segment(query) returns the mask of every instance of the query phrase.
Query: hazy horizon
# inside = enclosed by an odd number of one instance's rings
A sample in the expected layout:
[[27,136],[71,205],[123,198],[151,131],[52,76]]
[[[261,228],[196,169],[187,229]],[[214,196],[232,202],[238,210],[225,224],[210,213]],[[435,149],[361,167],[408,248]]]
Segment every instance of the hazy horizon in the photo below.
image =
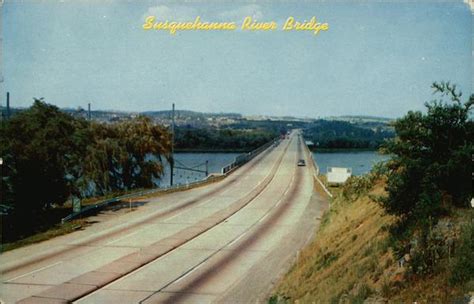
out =
[[[449,81],[458,85],[466,97],[472,93],[472,11],[464,1],[421,1],[413,3],[367,2],[259,3],[228,3],[144,2],[132,3],[116,0],[99,3],[88,1],[63,1],[23,2],[6,0],[2,9],[3,69],[0,101],[5,106],[5,92],[10,91],[12,107],[29,107],[35,96],[61,108],[86,108],[90,101],[94,110],[110,110],[136,112],[169,110],[173,101],[178,109],[212,113],[237,113],[247,116],[290,116],[301,118],[360,115],[393,118],[402,117],[408,110],[424,110],[424,103],[433,98],[431,84],[435,81]],[[239,24],[246,15],[260,21],[276,21],[280,26],[289,15],[303,21],[315,16],[321,22],[329,22],[329,30],[315,35],[308,32],[179,32],[175,35],[159,31],[143,31],[142,26],[147,15],[155,15],[159,20],[189,21],[198,16],[207,21],[234,21]]]
[[[186,109],[179,109],[175,108],[176,113],[180,111],[214,115],[222,115],[231,114],[240,115],[243,117],[250,117],[254,116],[278,118],[285,118],[308,119],[322,119],[336,117],[364,117],[380,119],[397,119],[402,117],[388,117],[368,115],[333,115],[313,117],[309,116],[274,115],[256,114],[245,114],[237,112],[210,112],[198,111]],[[158,112],[171,112],[171,109],[153,110],[135,111],[131,111],[116,109],[92,109],[91,107],[91,112],[104,112],[119,113],[136,114],[140,114]],[[87,111],[87,104],[86,107],[79,106],[75,108],[73,107],[59,107],[60,110],[78,111],[80,107],[83,111]],[[28,109],[33,103],[28,106],[24,106],[18,107],[12,106],[11,109],[15,109],[24,110]],[[5,109],[5,105],[0,104],[0,108]],[[52,104],[44,100],[42,100],[48,104]]]

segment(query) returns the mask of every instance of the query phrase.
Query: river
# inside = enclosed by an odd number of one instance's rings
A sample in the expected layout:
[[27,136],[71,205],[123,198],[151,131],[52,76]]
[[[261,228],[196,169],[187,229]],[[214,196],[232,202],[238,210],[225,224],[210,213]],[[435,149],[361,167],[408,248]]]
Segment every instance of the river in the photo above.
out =
[[388,160],[390,157],[386,155],[382,155],[374,151],[363,151],[359,152],[349,151],[344,152],[313,152],[313,157],[318,165],[320,169],[320,174],[327,174],[327,167],[341,167],[352,168],[352,175],[362,175],[367,173],[370,171],[374,164],[379,163],[377,162]]
[[[214,173],[220,173],[222,168],[234,161],[235,157],[241,153],[174,153],[175,161],[175,166],[186,167],[197,167],[194,169],[205,170],[205,162],[208,161],[208,170],[209,174]],[[206,174],[200,172],[196,172],[175,168],[174,180],[174,184],[185,184],[204,179]],[[169,166],[166,162],[164,174],[160,180],[156,180],[155,183],[157,186],[164,187],[170,185],[170,171]]]
[[[319,167],[322,174],[326,174],[328,167],[345,167],[352,168],[353,175],[361,175],[369,172],[372,167],[375,163],[389,159],[387,155],[381,155],[374,151],[363,151],[359,152],[349,151],[344,152],[314,152],[313,156]],[[220,173],[222,168],[232,162],[239,153],[175,153],[176,166],[195,167],[199,170],[205,170],[205,162],[208,161],[208,170],[209,174],[214,173]],[[185,184],[204,179],[206,174],[199,172],[194,172],[175,168],[174,184]],[[165,166],[165,172],[162,178],[155,181],[155,185],[163,187],[169,186],[170,182],[170,171],[167,163]]]

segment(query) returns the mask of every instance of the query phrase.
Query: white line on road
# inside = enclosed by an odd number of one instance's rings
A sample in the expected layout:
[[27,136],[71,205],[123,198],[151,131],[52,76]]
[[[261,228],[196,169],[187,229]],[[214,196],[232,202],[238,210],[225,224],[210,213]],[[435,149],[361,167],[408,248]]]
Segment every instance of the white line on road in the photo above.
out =
[[[168,222],[175,218],[182,215],[183,213],[188,212],[190,211],[188,210],[184,210],[183,212],[179,212],[176,214],[163,220],[163,223],[170,223]],[[205,202],[208,203],[209,201],[213,201],[212,200],[209,200]]]
[[13,278],[6,281],[4,282],[10,282],[17,279],[24,277],[37,272],[47,269],[62,263],[62,261],[60,261],[53,264],[46,266],[43,267],[32,271],[25,274],[23,274]]
[[137,230],[139,231],[136,231],[132,233],[126,235],[122,237],[115,240],[111,241],[107,243],[106,242],[106,246],[117,242],[122,240],[126,238],[136,234],[140,232],[141,232],[141,230]]

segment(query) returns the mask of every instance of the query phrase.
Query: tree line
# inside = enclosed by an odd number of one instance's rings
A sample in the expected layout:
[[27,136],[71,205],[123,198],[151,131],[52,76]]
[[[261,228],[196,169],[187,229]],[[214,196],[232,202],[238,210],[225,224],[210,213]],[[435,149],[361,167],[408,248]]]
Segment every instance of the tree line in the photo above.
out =
[[278,133],[271,130],[258,129],[254,130],[215,129],[205,128],[188,128],[182,127],[176,129],[175,140],[175,146],[176,150],[189,151],[250,151],[259,147],[278,136]]
[[312,141],[315,149],[319,148],[330,149],[378,149],[385,140],[394,137],[394,132],[386,128],[378,127],[372,128],[363,128],[344,121],[339,121],[317,120],[306,127],[304,131],[305,138]]

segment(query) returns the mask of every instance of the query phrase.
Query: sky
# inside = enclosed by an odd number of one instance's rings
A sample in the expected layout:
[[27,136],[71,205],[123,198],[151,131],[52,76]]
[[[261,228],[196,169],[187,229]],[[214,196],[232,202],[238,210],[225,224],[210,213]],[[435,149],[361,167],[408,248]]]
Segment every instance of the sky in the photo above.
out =
[[[473,15],[470,6],[462,1],[333,1],[280,2],[174,1],[145,1],[93,0],[33,1],[6,0],[2,8],[2,63],[1,104],[5,105],[5,91],[10,92],[10,101],[13,107],[29,107],[35,96],[60,107],[85,108],[91,103],[93,109],[131,111],[156,111],[170,109],[173,102],[177,108],[205,112],[233,112],[249,115],[294,116],[311,118],[344,115],[368,115],[394,118],[403,116],[408,110],[424,110],[424,103],[435,98],[430,87],[433,81],[450,81],[458,85],[466,97],[472,92],[472,69]],[[145,17],[156,16],[157,20],[192,21],[199,15],[203,21],[222,22],[235,22],[238,28],[247,15],[260,22],[274,21],[279,25],[276,31],[181,31],[172,36],[166,31],[142,29]],[[290,15],[300,22],[316,17],[320,23],[328,23],[329,29],[315,35],[310,31],[286,32],[279,30]]]

